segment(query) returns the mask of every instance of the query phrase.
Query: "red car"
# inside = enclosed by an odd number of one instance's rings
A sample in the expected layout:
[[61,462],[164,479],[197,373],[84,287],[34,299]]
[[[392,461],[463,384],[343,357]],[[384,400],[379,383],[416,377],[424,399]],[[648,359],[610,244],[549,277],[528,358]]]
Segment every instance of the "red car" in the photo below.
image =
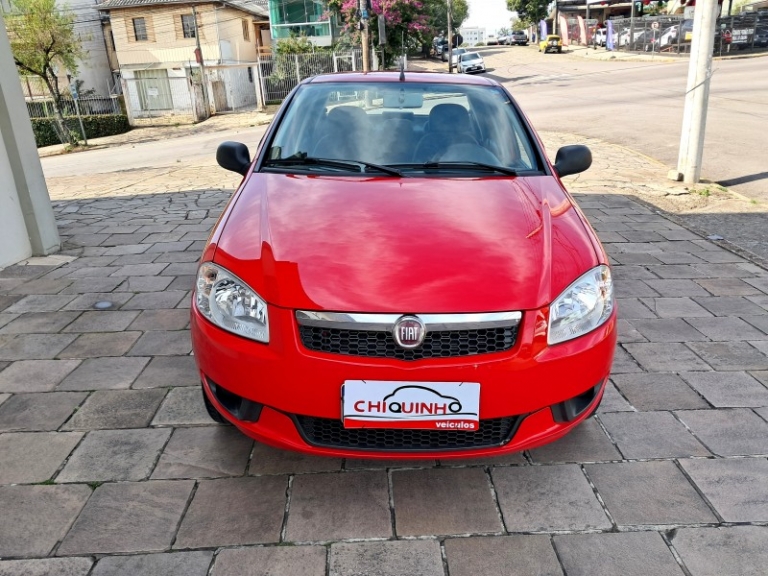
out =
[[245,145],[226,142],[217,151],[218,164],[244,177],[216,226],[201,259],[192,309],[192,340],[208,411],[215,420],[229,422],[254,439],[277,447],[330,456],[368,458],[441,458],[490,456],[532,448],[563,436],[596,411],[608,378],[616,340],[616,315],[609,261],[595,234],[559,178],[588,169],[592,156],[585,146],[563,146],[552,166],[534,130],[508,92],[494,80],[456,75],[385,72],[317,76],[301,83],[285,101],[251,160]]

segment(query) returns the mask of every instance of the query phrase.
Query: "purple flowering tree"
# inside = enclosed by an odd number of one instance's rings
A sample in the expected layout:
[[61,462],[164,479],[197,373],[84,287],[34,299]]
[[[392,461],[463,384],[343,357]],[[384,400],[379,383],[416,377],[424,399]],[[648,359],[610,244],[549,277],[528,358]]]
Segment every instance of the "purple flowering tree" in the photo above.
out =
[[[419,46],[430,41],[433,31],[430,25],[430,11],[426,1],[418,0],[371,0],[371,9],[369,13],[369,29],[374,47],[379,47],[378,16],[383,13],[386,25],[385,65],[390,65],[396,56],[410,48]],[[360,24],[359,0],[329,0],[328,5],[331,12],[336,15],[344,35],[351,44],[360,45]]]

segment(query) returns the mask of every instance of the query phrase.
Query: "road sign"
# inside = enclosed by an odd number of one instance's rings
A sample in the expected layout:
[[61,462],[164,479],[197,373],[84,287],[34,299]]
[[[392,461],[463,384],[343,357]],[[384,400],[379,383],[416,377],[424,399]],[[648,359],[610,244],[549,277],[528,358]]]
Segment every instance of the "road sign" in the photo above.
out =
[[655,21],[651,23],[651,27],[653,30],[657,30],[661,27],[660,26],[659,22]]

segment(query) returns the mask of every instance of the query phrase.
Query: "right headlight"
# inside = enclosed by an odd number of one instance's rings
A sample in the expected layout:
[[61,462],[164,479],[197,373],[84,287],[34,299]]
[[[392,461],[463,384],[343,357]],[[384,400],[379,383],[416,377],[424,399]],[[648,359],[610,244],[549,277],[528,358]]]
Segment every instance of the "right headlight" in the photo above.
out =
[[599,327],[609,319],[614,307],[613,285],[610,268],[604,265],[600,265],[584,274],[563,291],[550,306],[548,333],[548,345],[557,344],[583,335]]
[[269,327],[267,303],[244,282],[224,268],[209,262],[199,265],[195,295],[195,304],[200,313],[213,323],[223,329],[246,338],[265,343],[269,343]]

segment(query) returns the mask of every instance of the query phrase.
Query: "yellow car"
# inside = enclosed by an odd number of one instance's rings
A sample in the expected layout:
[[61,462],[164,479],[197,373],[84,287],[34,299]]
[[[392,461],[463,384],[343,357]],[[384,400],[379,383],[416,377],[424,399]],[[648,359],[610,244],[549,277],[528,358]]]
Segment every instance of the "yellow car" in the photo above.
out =
[[547,35],[545,39],[541,40],[539,43],[539,52],[543,52],[546,53],[551,51],[561,53],[562,51],[562,41],[559,35]]

